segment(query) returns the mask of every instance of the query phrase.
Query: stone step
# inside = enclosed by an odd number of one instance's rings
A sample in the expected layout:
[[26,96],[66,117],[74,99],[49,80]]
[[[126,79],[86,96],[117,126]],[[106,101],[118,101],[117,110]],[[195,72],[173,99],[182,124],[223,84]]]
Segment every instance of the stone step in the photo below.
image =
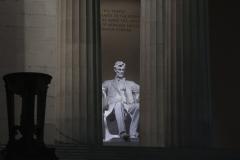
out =
[[[65,144],[61,144],[59,145],[49,145],[49,147],[51,147],[55,148],[55,151],[56,155],[59,159],[60,160],[86,160],[88,155],[88,150],[86,146],[82,145]],[[0,150],[4,149],[5,147],[4,145],[0,145]]]
[[[207,148],[203,149],[199,148],[168,148],[162,149],[164,148],[148,147],[126,147],[128,146],[122,147],[111,146],[97,147],[97,145],[93,151],[85,145],[63,144],[59,144],[57,145],[52,145],[48,147],[56,148],[55,152],[59,160],[85,160],[89,159],[94,160],[129,160],[127,159],[136,160],[175,160],[179,159],[192,160],[210,160],[214,159],[223,160],[240,160],[240,154],[238,149],[233,149]],[[0,145],[0,151],[5,147],[2,145]]]

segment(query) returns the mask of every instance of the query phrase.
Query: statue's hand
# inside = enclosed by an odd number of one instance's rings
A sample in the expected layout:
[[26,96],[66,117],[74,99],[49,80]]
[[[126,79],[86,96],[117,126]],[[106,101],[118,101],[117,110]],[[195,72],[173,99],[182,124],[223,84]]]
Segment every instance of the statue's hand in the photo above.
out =
[[138,93],[136,93],[134,97],[134,99],[135,103],[139,103],[140,101],[140,94]]
[[109,109],[109,106],[107,105],[103,105],[103,111],[105,111]]

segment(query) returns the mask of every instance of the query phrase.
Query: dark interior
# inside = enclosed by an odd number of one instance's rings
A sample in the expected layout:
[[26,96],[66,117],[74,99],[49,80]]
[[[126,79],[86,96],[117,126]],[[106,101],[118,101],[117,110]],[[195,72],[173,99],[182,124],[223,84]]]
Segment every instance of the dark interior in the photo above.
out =
[[238,19],[239,13],[239,9],[236,1],[231,1],[231,3],[228,1],[213,1],[209,0],[209,20],[210,42],[210,52],[211,74],[212,84],[214,127],[214,139],[218,146],[233,147],[240,147],[240,125],[237,124],[240,120],[239,114],[240,110],[239,92],[240,88],[239,81],[240,81],[239,70],[240,47],[239,42],[239,23]]

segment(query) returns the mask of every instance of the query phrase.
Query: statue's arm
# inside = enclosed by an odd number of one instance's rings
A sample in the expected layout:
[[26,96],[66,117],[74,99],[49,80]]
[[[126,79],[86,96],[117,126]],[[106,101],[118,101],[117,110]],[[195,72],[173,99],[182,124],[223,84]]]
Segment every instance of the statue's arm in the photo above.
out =
[[102,94],[103,98],[107,99],[105,98],[107,98],[106,89],[107,88],[102,87]]
[[134,84],[132,88],[133,93],[134,95],[135,103],[139,103],[140,101],[140,86],[134,82]]
[[102,95],[105,99],[107,96],[107,87],[108,89],[107,85],[108,87],[108,82],[106,81],[105,80],[102,84]]
[[105,81],[102,85],[102,105],[103,111],[108,109],[107,98],[107,84]]

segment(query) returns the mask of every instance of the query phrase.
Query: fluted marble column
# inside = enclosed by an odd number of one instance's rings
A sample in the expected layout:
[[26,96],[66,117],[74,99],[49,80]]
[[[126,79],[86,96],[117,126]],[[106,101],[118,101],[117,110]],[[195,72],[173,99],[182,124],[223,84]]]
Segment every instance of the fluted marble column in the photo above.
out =
[[141,0],[141,17],[140,48],[140,61],[141,97],[140,134],[141,144],[145,146],[159,146],[163,147],[168,145],[170,143],[171,133],[171,110],[174,104],[175,86],[175,70],[174,66],[175,56],[171,41],[172,41],[172,30],[171,11],[172,1],[166,0]]
[[208,34],[208,11],[207,0],[179,0],[177,1],[176,19],[177,25],[176,35],[177,41],[176,45],[177,61],[177,104],[175,121],[178,127],[175,131],[177,138],[174,145],[181,146],[191,146],[206,147],[211,145],[212,141],[212,115],[211,92],[209,71],[209,67]]
[[140,125],[141,145],[146,146],[158,146],[162,147],[173,146],[209,146],[211,142],[211,102],[209,76],[207,24],[207,0],[141,0],[141,18],[140,59],[141,85],[141,106]]
[[87,26],[87,49],[87,91],[87,122],[88,144],[91,146],[101,145],[102,143],[102,129],[101,125],[102,123],[101,116],[102,118],[101,99],[102,90],[101,83],[101,75],[102,71],[101,66],[101,54],[100,50],[101,45],[100,38],[100,0],[86,0]]
[[86,0],[57,0],[58,6],[58,26],[57,30],[58,36],[57,46],[58,60],[58,77],[56,77],[57,84],[56,117],[56,125],[57,141],[63,142],[78,143],[87,143],[87,102],[86,98],[87,90],[86,84],[87,80],[87,71],[86,34]]

